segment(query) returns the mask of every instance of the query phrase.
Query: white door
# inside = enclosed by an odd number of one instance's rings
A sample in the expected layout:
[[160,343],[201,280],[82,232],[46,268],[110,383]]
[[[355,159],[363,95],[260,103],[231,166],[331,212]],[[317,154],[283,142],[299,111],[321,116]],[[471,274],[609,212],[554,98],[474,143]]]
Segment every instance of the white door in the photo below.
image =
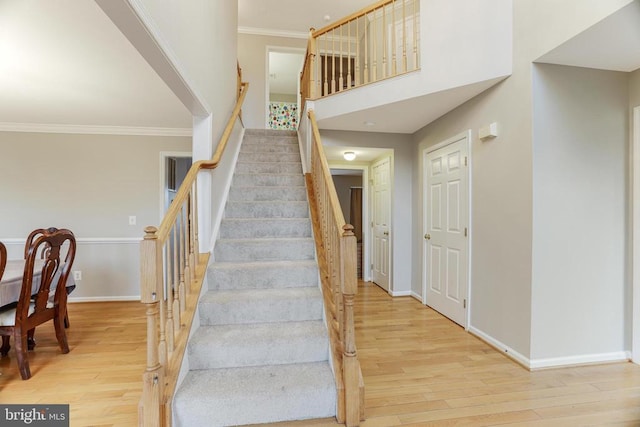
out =
[[424,249],[425,258],[423,264],[424,277],[423,292],[426,297],[424,303],[462,326],[467,327],[468,253],[468,206],[469,202],[468,189],[468,135],[465,134],[444,142],[442,147],[434,151],[424,150],[424,195],[423,199],[425,216],[424,227]]
[[372,183],[372,233],[373,239],[372,262],[372,281],[387,291],[390,290],[390,195],[391,188],[390,183],[390,158],[388,157],[373,164],[372,169],[373,182]]

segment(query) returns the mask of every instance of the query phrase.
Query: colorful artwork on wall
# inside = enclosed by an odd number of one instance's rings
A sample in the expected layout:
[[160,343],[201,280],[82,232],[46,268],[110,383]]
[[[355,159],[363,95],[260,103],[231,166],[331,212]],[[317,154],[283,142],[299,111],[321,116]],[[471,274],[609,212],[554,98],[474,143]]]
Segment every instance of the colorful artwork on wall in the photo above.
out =
[[271,129],[288,130],[297,130],[298,122],[298,107],[296,103],[280,102],[270,102],[269,107],[269,126]]

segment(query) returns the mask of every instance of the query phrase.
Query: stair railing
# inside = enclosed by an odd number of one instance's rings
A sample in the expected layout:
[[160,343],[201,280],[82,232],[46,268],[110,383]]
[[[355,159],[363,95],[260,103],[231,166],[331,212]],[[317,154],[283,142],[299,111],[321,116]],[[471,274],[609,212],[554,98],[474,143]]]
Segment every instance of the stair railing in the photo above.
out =
[[195,162],[191,167],[163,219],[159,227],[149,226],[144,229],[145,233],[141,246],[141,302],[146,306],[147,332],[147,365],[143,377],[143,390],[139,408],[139,426],[172,426],[171,406],[190,331],[210,254],[199,252],[197,187],[199,172],[214,169],[218,166],[237,119],[248,88],[248,83],[242,83],[236,104],[212,159]]
[[314,113],[311,109],[309,116],[312,129],[311,159],[310,172],[305,174],[316,246],[325,311],[325,316],[329,333],[334,374],[338,394],[337,411],[337,420],[349,426],[357,426],[364,417],[364,387],[355,342],[354,309],[354,299],[357,292],[357,244],[352,225],[346,224],[340,205],[323,149]]
[[319,30],[311,28],[304,65],[301,74],[301,94],[303,101],[307,99],[316,99],[356,87],[420,69],[419,46],[419,38],[420,0],[383,0],[350,15]]

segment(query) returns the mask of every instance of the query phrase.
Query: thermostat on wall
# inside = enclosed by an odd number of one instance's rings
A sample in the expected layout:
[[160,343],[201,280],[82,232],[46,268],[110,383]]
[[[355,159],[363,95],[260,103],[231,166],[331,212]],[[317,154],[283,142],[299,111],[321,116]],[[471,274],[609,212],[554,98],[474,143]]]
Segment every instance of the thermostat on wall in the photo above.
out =
[[497,122],[494,122],[486,126],[481,127],[479,130],[478,135],[479,133],[479,138],[484,141],[485,140],[491,139],[497,137]]

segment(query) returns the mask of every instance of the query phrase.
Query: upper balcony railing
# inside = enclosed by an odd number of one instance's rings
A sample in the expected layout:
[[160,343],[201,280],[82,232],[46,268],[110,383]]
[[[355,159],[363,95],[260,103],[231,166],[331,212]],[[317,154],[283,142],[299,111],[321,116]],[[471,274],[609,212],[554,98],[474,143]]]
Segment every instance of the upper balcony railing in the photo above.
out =
[[301,95],[303,100],[319,98],[370,83],[420,69],[419,46],[420,0],[383,0],[372,5],[319,30],[311,29],[304,66],[301,75]]

